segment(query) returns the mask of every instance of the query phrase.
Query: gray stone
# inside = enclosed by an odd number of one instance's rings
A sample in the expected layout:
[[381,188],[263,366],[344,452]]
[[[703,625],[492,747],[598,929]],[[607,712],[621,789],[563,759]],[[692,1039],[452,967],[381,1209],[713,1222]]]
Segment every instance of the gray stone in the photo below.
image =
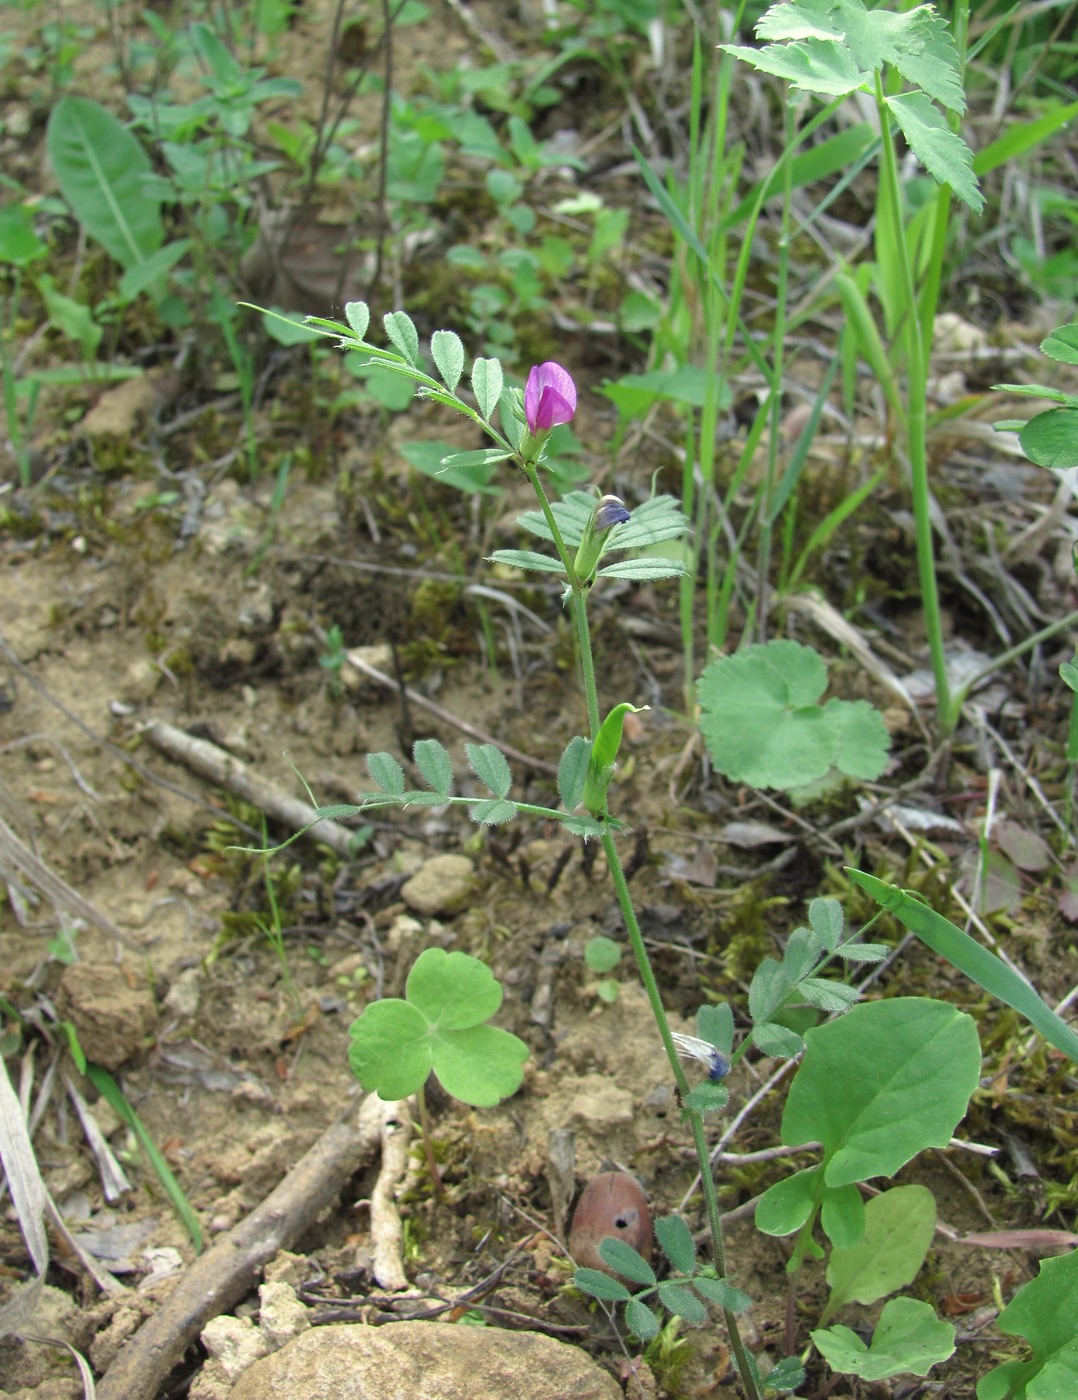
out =
[[447,917],[459,913],[471,902],[475,888],[475,873],[471,862],[465,855],[443,854],[429,859],[412,878],[402,886],[401,895],[408,907],[421,915]]
[[511,1396],[537,1400],[623,1400],[622,1387],[579,1349],[536,1333],[439,1323],[405,1322],[382,1326],[334,1324],[306,1331],[279,1351],[253,1365],[236,1383],[229,1400],[321,1400],[331,1396],[335,1400],[510,1400]]

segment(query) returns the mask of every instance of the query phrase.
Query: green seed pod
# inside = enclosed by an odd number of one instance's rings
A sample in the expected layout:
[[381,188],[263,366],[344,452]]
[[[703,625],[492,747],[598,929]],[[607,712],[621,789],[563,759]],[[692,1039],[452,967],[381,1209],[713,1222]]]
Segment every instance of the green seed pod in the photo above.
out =
[[607,790],[613,774],[622,738],[624,717],[628,713],[640,713],[649,706],[637,707],[624,701],[613,708],[602,723],[593,743],[583,797],[583,805],[592,816],[601,817],[605,812]]

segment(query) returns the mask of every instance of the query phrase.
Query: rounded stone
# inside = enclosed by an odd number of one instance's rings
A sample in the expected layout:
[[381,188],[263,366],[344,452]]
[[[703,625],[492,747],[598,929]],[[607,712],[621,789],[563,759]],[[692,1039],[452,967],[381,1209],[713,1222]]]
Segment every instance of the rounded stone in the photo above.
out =
[[475,874],[471,861],[465,856],[454,854],[441,854],[431,858],[402,886],[401,895],[404,901],[413,911],[428,917],[449,917],[461,912],[472,900],[475,890]]

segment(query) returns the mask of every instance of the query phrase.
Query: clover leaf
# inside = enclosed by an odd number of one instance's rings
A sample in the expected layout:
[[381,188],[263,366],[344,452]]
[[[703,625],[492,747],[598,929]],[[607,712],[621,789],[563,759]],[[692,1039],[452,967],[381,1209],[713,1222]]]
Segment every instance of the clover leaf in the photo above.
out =
[[448,1094],[474,1107],[491,1107],[519,1089],[529,1049],[517,1036],[484,1023],[500,1008],[504,991],[485,964],[468,954],[429,947],[418,957],[408,976],[404,999],[388,998],[371,1004],[350,1026],[349,1065],[360,1085],[387,1101],[402,1099],[421,1089],[432,1070]]

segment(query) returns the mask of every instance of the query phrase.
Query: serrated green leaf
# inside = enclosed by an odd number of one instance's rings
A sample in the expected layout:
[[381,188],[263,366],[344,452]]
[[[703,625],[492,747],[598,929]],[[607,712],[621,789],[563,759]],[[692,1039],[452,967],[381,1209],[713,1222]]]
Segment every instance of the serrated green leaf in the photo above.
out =
[[707,1321],[708,1315],[707,1310],[703,1303],[684,1285],[673,1281],[662,1281],[658,1287],[658,1296],[665,1307],[672,1313],[692,1325],[699,1325]]
[[401,797],[405,790],[405,775],[400,763],[388,752],[369,753],[366,758],[366,767],[372,779],[384,792],[394,797]]
[[565,575],[564,567],[558,559],[532,551],[512,550],[497,550],[489,557],[491,561],[522,570],[555,573]]
[[410,317],[403,311],[395,311],[386,314],[383,318],[384,328],[389,339],[411,367],[417,367],[419,358],[419,343],[417,331]]
[[951,130],[943,116],[926,95],[919,91],[885,97],[885,103],[917,158],[938,183],[949,185],[955,195],[975,213],[981,213],[985,202],[972,169],[972,152],[963,140]]
[[574,810],[582,800],[591,752],[591,746],[587,740],[581,736],[575,736],[567,745],[559,762],[557,778],[558,791],[563,806],[570,812]]
[[656,1282],[656,1276],[651,1267],[638,1251],[624,1241],[614,1236],[608,1236],[602,1240],[598,1247],[599,1254],[605,1263],[622,1278],[639,1285],[654,1286]]
[[366,303],[362,301],[349,301],[345,307],[345,317],[349,327],[358,340],[363,341],[370,322],[370,311]]
[[681,1216],[668,1216],[655,1220],[654,1231],[661,1249],[672,1266],[677,1272],[688,1275],[694,1272],[696,1260],[696,1253],[691,1231]]
[[1055,361],[1072,365],[1078,365],[1078,323],[1069,323],[1054,330],[1040,345],[1041,351]]
[[469,817],[475,822],[482,825],[502,825],[514,819],[518,813],[517,805],[507,799],[492,798],[481,800],[469,807]]
[[473,364],[471,372],[471,384],[481,415],[485,421],[489,422],[502,394],[503,382],[503,372],[500,362],[494,358],[477,358]]
[[726,52],[757,69],[783,79],[799,89],[827,96],[845,96],[866,85],[871,79],[871,72],[859,69],[848,48],[833,43],[833,41],[810,38],[787,44],[768,44],[759,49],[729,44],[719,46]]
[[435,739],[417,740],[413,748],[413,758],[420,773],[436,795],[448,795],[453,783],[453,770],[451,757],[445,747]]
[[577,1268],[574,1274],[574,1282],[577,1288],[591,1296],[608,1302],[626,1302],[631,1296],[628,1289],[621,1282],[598,1270],[587,1268]]
[[505,798],[512,785],[512,775],[503,753],[492,744],[465,744],[466,752],[474,774],[499,798]]
[[455,391],[463,372],[465,357],[464,347],[458,335],[451,330],[436,330],[431,337],[431,355],[440,376],[451,393]]

